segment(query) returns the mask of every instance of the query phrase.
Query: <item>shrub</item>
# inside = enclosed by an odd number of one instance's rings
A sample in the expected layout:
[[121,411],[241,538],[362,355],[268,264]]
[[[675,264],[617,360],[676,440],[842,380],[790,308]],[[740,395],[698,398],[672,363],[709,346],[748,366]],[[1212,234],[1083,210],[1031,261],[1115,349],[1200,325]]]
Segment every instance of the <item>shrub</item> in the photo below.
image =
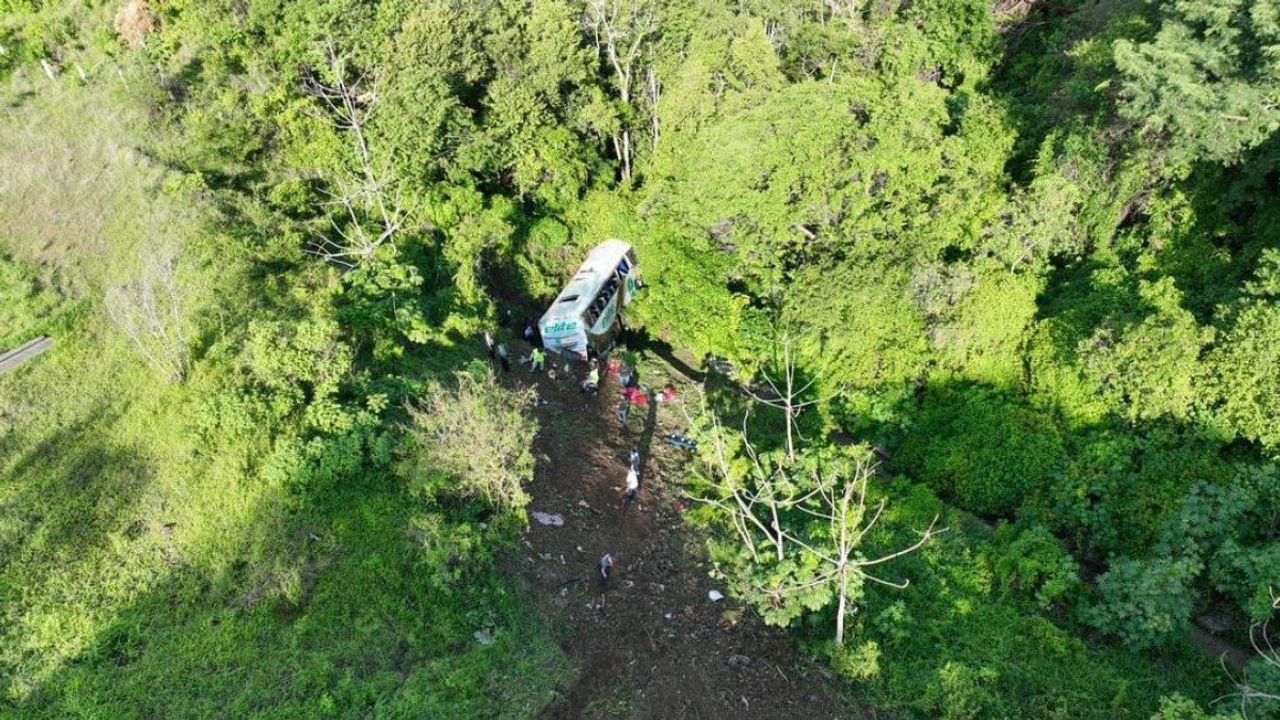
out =
[[996,577],[1006,594],[1033,598],[1040,609],[1047,610],[1058,602],[1070,599],[1080,590],[1079,567],[1075,559],[1068,554],[1060,542],[1048,529],[1037,525],[1018,534],[1014,540],[1000,550],[994,561]]
[[1161,558],[1148,561],[1125,559],[1118,561],[1098,581],[1103,601],[1084,612],[1084,620],[1099,630],[1119,637],[1133,649],[1146,649],[1162,645],[1169,640],[1191,614],[1195,597],[1189,586],[1202,567],[1197,560],[1189,558],[1174,559]]
[[1000,674],[990,667],[975,667],[959,662],[949,662],[938,671],[937,680],[930,693],[933,707],[938,711],[936,717],[952,720],[968,720],[987,716],[999,705],[994,686]]
[[1215,717],[1230,717],[1210,715],[1193,700],[1179,694],[1175,694],[1161,699],[1158,711],[1151,716],[1150,720],[1211,720]]
[[407,405],[411,420],[406,429],[407,439],[398,471],[414,492],[429,498],[445,495],[481,500],[499,512],[521,512],[529,501],[522,484],[532,478],[534,463],[531,449],[537,424],[530,414],[533,390],[513,392],[499,385],[492,376],[459,373],[453,386],[433,381],[418,400]]
[[910,430],[897,462],[903,470],[922,479],[940,493],[965,509],[988,516],[1011,514],[1030,493],[1047,485],[1051,476],[1063,462],[1064,452],[1061,437],[1049,418],[1001,394],[978,387],[945,388],[929,395],[919,421]]

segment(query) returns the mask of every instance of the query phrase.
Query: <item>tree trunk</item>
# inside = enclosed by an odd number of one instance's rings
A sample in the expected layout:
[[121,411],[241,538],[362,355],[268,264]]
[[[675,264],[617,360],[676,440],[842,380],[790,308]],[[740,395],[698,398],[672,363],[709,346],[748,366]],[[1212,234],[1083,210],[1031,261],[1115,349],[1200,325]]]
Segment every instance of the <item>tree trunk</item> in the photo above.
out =
[[632,155],[630,134],[629,130],[624,129],[622,135],[622,150],[623,154],[622,161],[623,165],[622,172],[622,178],[624,182],[629,182],[632,174],[631,163],[631,155]]
[[660,98],[660,91],[656,75],[652,66],[647,69],[647,75],[649,83],[649,89],[651,112],[651,153],[656,154],[660,136],[660,124],[658,113],[658,105]]
[[844,642],[845,626],[845,620],[847,601],[847,562],[841,566],[839,574],[839,589],[836,640],[837,645],[843,646]]

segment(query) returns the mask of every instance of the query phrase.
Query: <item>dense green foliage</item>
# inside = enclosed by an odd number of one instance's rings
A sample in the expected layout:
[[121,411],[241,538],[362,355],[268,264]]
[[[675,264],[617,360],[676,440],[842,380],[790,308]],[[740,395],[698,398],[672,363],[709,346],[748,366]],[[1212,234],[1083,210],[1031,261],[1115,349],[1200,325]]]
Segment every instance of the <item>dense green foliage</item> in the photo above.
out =
[[[55,333],[59,347],[39,364],[0,379],[0,709],[24,715],[525,716],[545,703],[563,660],[492,563],[521,522],[532,432],[518,400],[465,371],[476,331],[497,319],[495,296],[550,297],[586,248],[611,235],[636,243],[651,289],[631,323],[695,355],[727,356],[749,387],[776,365],[779,334],[795,338],[799,372],[819,402],[796,421],[812,449],[851,439],[880,447],[891,482],[874,483],[889,510],[864,543],[868,558],[903,546],[936,515],[952,530],[891,567],[910,587],[860,586],[847,644],[832,646],[829,594],[774,616],[848,680],[850,693],[885,710],[920,717],[1198,717],[1229,680],[1188,641],[1192,618],[1210,612],[1235,618],[1229,640],[1269,613],[1280,570],[1280,18],[1266,0],[993,3],[983,0],[482,0],[176,0],[122,3],[0,0],[0,194],[0,347]],[[753,571],[724,517],[705,511],[716,568],[749,595]],[[751,418],[759,446],[777,456],[784,425],[765,408]],[[442,438],[491,448],[486,465],[431,445]],[[714,410],[736,422],[744,409],[736,392],[720,393]],[[146,288],[174,288],[151,323]],[[181,363],[148,361],[148,353],[178,346]],[[477,648],[471,632],[492,627],[499,642]]]

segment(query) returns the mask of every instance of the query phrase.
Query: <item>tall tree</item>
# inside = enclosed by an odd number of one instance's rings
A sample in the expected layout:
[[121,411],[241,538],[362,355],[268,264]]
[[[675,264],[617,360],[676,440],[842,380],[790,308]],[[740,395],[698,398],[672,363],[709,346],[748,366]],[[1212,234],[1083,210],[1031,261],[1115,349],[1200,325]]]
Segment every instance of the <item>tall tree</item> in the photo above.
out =
[[1115,44],[1115,63],[1123,77],[1124,114],[1140,122],[1147,131],[1166,136],[1173,159],[1184,162],[1200,159],[1231,163],[1245,150],[1258,145],[1280,127],[1280,5],[1272,0],[1177,0],[1159,5],[1160,29],[1152,40],[1138,44],[1124,39]]
[[[594,41],[597,54],[608,67],[621,104],[621,122],[612,139],[615,153],[621,164],[621,177],[624,183],[629,182],[633,171],[633,135],[634,119],[633,97],[639,83],[644,49],[659,31],[657,3],[652,0],[587,0],[584,24]],[[657,80],[650,70],[645,80],[654,102],[657,94]]]
[[734,529],[746,565],[737,582],[740,594],[758,608],[767,623],[785,626],[805,612],[836,604],[834,642],[843,646],[846,636],[846,620],[860,598],[868,581],[903,589],[910,581],[885,579],[876,573],[876,567],[920,549],[946,528],[937,528],[937,518],[912,541],[895,550],[869,556],[862,551],[869,534],[876,528],[887,506],[887,498],[869,499],[869,489],[878,469],[870,448],[863,446],[803,451],[797,455],[758,449],[747,433],[746,424],[736,437],[726,431],[712,413],[707,412],[708,464],[712,481],[703,493],[691,495],[692,499],[709,507]]

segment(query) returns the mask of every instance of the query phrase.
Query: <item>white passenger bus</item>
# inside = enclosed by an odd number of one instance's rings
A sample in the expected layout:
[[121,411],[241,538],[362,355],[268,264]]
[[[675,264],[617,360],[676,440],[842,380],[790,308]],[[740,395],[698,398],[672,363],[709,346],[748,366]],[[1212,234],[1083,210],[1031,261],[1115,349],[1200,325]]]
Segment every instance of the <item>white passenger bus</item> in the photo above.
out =
[[602,353],[612,345],[621,326],[619,311],[632,300],[641,285],[636,257],[632,245],[612,238],[594,248],[576,273],[538,322],[543,345],[548,350],[585,360],[590,352]]

